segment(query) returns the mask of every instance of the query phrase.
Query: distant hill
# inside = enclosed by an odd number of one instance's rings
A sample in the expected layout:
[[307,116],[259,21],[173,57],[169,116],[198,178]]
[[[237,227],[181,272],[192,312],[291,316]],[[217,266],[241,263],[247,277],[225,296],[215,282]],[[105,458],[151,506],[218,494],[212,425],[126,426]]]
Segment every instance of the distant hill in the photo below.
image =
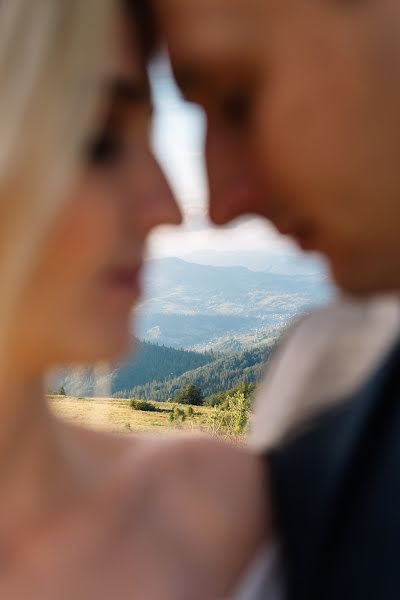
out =
[[173,313],[178,314],[226,315],[248,317],[263,319],[270,317],[276,312],[283,313],[296,311],[300,305],[304,306],[317,304],[325,298],[327,292],[325,284],[326,276],[319,273],[297,275],[252,271],[244,267],[219,267],[190,263],[176,257],[149,262],[145,281],[148,292],[148,298],[143,308],[148,312],[169,314]]
[[220,347],[216,351],[232,350],[229,346],[219,343],[223,340],[235,338],[239,335],[255,331],[265,326],[263,322],[257,318],[225,315],[214,315],[198,314],[194,315],[171,313],[172,314],[146,312],[141,314],[137,324],[138,336],[154,343],[165,344],[172,347],[196,350],[195,346],[208,345],[207,350],[214,350],[214,343]]
[[290,244],[286,244],[283,246],[278,246],[274,248],[268,248],[261,250],[220,251],[208,250],[193,251],[181,258],[189,262],[212,266],[222,266],[229,267],[240,266],[245,267],[253,271],[277,273],[296,276],[303,275],[320,275],[325,272],[326,266],[323,260],[319,255],[313,254],[307,254],[300,252]]
[[274,345],[263,345],[244,351],[223,356],[207,365],[188,372],[178,377],[163,381],[159,381],[135,387],[121,397],[133,397],[161,401],[165,401],[175,396],[177,392],[189,383],[193,383],[201,388],[204,396],[209,396],[215,393],[233,388],[242,383],[257,383],[263,374],[265,364],[272,352]]
[[59,374],[57,380],[52,387],[57,389],[63,384],[67,394],[75,396],[91,396],[95,394],[107,396],[128,390],[135,386],[147,384],[152,381],[178,377],[184,373],[208,364],[216,360],[218,356],[211,353],[201,353],[176,349],[136,340],[135,348],[126,360],[108,370],[106,369],[94,372],[88,369],[82,369],[70,371]]
[[176,258],[149,261],[145,275],[146,299],[139,311],[137,322],[138,334],[140,338],[177,347],[191,348],[195,346],[224,347],[225,338],[285,326],[296,316],[324,303],[329,299],[331,292],[325,271],[315,263],[311,268],[289,273],[269,272],[256,272],[244,267],[226,266],[212,266],[192,263]]
[[[291,256],[271,258],[268,267],[269,271],[254,271],[242,266],[213,266],[192,263],[176,258],[149,261],[144,278],[148,296],[139,308],[135,324],[134,334],[147,341],[138,344],[137,351],[121,364],[93,371],[84,369],[58,374],[50,385],[54,390],[63,385],[67,393],[76,396],[106,396],[128,393],[151,399],[165,399],[172,396],[179,387],[190,381],[198,384],[206,395],[233,387],[242,381],[256,382],[263,368],[263,347],[267,353],[282,332],[295,317],[327,301],[331,295],[325,271],[315,262],[303,266],[300,259],[293,265]],[[223,260],[237,260],[227,254]]]
[[238,352],[258,346],[263,345],[274,345],[284,334],[288,327],[288,322],[281,322],[275,326],[263,327],[252,330],[248,330],[243,332],[239,331],[233,336],[231,335],[221,336],[205,344],[200,344],[193,346],[193,350],[197,352],[210,352],[219,353]]

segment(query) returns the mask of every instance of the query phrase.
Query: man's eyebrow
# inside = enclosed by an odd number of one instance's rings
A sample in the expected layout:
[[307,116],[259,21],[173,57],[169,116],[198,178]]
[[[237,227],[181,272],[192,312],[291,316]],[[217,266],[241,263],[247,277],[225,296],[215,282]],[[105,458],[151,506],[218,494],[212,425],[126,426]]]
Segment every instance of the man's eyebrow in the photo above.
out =
[[145,81],[141,81],[133,78],[132,79],[126,78],[117,78],[106,83],[106,87],[109,89],[112,100],[118,103],[141,105],[139,104],[151,104],[151,95],[149,87]]

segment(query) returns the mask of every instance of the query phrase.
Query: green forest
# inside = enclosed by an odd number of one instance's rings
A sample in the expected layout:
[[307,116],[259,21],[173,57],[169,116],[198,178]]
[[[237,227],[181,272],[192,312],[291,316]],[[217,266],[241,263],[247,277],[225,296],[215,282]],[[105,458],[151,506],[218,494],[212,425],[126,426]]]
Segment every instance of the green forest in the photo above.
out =
[[211,355],[214,359],[207,364],[189,371],[177,377],[170,376],[163,380],[159,380],[133,387],[121,393],[115,394],[115,396],[129,398],[138,398],[147,400],[166,401],[173,399],[187,384],[194,384],[200,388],[205,398],[222,391],[231,389],[243,384],[255,384],[261,379],[265,366],[265,362],[271,354],[273,349],[272,345],[262,345],[245,351],[219,356]]
[[219,356],[212,353],[201,353],[185,350],[181,350],[152,343],[141,341],[136,341],[136,347],[130,358],[117,366],[113,373],[112,386],[112,393],[116,394],[121,391],[129,390],[137,386],[141,386],[153,381],[157,380],[161,381],[167,379],[176,378],[187,372],[209,364],[217,359]]
[[[156,380],[162,380],[176,378],[185,373],[206,365],[218,359],[220,355],[213,353],[203,353],[177,349],[142,341],[136,339],[132,344],[132,350],[128,358],[106,370],[101,376],[102,387],[107,390],[107,395],[112,395],[118,397],[128,397],[124,392],[136,386],[140,386]],[[50,385],[50,390],[62,391],[68,395],[88,397],[96,395],[96,386],[99,381],[99,374],[92,369],[75,369],[58,372]]]

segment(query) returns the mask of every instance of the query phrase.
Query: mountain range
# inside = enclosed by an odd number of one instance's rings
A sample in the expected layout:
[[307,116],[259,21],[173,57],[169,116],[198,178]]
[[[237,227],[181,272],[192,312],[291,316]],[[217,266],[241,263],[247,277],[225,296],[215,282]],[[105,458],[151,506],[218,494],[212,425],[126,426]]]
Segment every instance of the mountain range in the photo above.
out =
[[260,333],[270,334],[271,330],[285,328],[294,317],[326,302],[331,294],[326,273],[316,265],[309,269],[296,274],[256,271],[240,266],[214,266],[192,263],[176,258],[149,261],[145,276],[146,299],[139,309],[136,319],[137,334],[140,338],[174,347],[193,348],[216,347],[224,351],[223,340],[237,336],[253,334],[255,342]]
[[[147,295],[135,315],[132,327],[134,339],[132,351],[126,359],[118,364],[93,370],[83,369],[59,372],[50,386],[55,390],[63,386],[67,394],[75,396],[103,396],[140,397],[155,400],[167,400],[188,383],[199,385],[205,396],[231,388],[241,383],[256,383],[262,374],[265,362],[282,333],[296,317],[327,301],[332,293],[326,273],[317,260],[305,261],[303,257],[278,256],[269,261],[250,252],[242,257],[248,266],[218,265],[194,263],[177,258],[148,261],[144,279]],[[239,259],[231,253],[214,256],[215,261],[227,262]],[[265,271],[251,270],[251,266],[265,265]],[[207,258],[197,256],[196,260],[213,260],[212,255]]]

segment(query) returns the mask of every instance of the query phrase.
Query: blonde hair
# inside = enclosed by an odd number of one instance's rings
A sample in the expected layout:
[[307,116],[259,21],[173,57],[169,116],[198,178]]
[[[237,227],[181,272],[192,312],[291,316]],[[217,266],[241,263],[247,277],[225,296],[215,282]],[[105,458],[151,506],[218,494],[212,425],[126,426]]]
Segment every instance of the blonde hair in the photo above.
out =
[[[68,186],[77,172],[84,142],[90,130],[98,99],[106,55],[109,49],[115,4],[112,0],[0,0],[0,279],[1,283],[0,306],[0,353],[4,351],[6,328],[10,321],[11,311],[22,291],[30,269],[39,251],[40,245],[55,218],[62,208]],[[0,355],[0,365],[4,357]]]

